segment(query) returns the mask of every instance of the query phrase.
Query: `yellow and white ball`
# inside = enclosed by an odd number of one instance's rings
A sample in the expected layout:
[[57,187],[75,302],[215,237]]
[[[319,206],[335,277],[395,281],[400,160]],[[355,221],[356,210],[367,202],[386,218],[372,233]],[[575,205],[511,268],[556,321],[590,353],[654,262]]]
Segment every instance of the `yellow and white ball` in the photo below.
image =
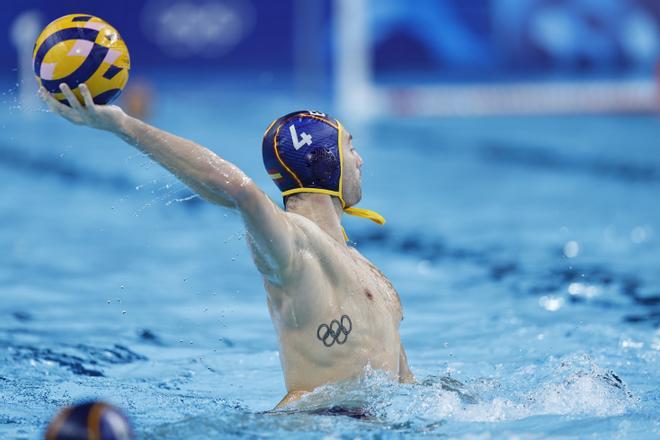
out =
[[34,71],[38,82],[59,101],[69,105],[59,88],[60,83],[66,83],[71,89],[81,103],[84,102],[77,85],[84,83],[88,86],[95,103],[100,105],[110,103],[120,94],[128,79],[130,62],[127,46],[115,28],[103,20],[88,14],[72,14],[60,18],[47,25],[37,39],[33,53],[33,61]]

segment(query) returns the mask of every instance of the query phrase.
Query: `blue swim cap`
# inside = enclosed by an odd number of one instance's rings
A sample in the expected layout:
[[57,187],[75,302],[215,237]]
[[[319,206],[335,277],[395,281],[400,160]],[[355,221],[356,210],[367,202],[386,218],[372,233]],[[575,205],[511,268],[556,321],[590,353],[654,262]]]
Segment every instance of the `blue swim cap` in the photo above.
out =
[[262,146],[264,166],[269,174],[281,191],[283,197],[298,193],[319,193],[338,197],[346,213],[369,219],[380,224],[384,224],[384,218],[374,211],[346,206],[342,194],[342,174],[343,166],[342,135],[343,129],[340,122],[324,113],[312,111],[297,111],[279,118],[270,124],[264,135]]
[[69,440],[84,439],[111,440],[132,440],[134,436],[130,423],[126,417],[120,410],[109,404],[99,401],[91,401],[64,408],[53,419],[48,426],[45,439]]

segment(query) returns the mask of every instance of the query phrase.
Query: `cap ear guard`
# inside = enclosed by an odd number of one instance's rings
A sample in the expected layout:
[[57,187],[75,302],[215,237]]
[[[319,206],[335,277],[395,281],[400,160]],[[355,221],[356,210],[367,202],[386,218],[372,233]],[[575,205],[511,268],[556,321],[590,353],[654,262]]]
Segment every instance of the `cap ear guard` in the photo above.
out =
[[323,187],[327,187],[332,185],[335,178],[333,175],[333,170],[341,166],[340,162],[340,158],[336,157],[332,150],[326,147],[313,147],[308,154],[308,163],[313,180],[313,182]]

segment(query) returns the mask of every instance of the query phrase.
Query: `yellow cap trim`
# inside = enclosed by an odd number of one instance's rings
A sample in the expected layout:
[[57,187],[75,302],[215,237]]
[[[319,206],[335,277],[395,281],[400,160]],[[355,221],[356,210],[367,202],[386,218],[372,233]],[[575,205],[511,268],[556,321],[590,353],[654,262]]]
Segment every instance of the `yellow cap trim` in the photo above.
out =
[[343,140],[342,142],[343,127],[339,121],[337,121],[338,139],[338,147],[340,159],[340,167],[339,186],[338,190],[339,194],[338,196],[342,204],[342,206],[344,209],[346,205],[343,199],[343,174],[344,170],[343,149]]
[[301,114],[301,115],[296,116],[301,118],[306,117],[316,119],[326,123],[336,129],[339,130],[338,126],[333,123],[332,122],[332,121],[327,118],[315,115],[307,114]]
[[[337,197],[341,199],[341,195],[336,191],[329,190],[317,188],[307,188],[303,187],[301,188],[296,188],[282,192],[282,196],[287,196],[298,193],[315,193],[324,194]],[[343,206],[343,200],[342,203]]]
[[301,181],[298,177],[284,162],[281,158],[279,154],[277,146],[278,142],[277,141],[279,136],[279,132],[282,127],[285,124],[283,123],[278,126],[275,135],[273,144],[275,153],[277,158],[280,163],[290,174],[296,181],[301,188],[303,185]]
[[87,434],[89,439],[100,440],[100,428],[101,412],[105,409],[106,405],[102,403],[96,403],[91,407],[87,422]]
[[263,137],[265,138],[272,127],[277,121],[280,118],[273,120],[269,125],[264,133]]

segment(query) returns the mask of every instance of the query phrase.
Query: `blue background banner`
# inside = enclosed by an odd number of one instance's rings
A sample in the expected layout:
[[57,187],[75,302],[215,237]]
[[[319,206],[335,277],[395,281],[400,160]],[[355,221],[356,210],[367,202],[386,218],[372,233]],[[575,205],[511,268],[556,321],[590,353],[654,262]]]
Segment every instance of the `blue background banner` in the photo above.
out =
[[[416,0],[412,8],[410,3],[396,0],[366,1],[373,66],[376,72],[425,72],[430,74],[489,77],[548,74],[604,74],[641,73],[648,75],[655,69],[660,49],[660,3],[653,0],[574,0],[570,1],[526,0],[515,1],[497,0],[462,1],[458,0]],[[331,57],[334,32],[343,26],[334,13],[337,5],[331,0],[304,1],[300,0],[151,0],[140,2],[120,0],[110,2],[70,0],[56,1],[39,0],[2,2],[0,23],[10,37],[18,16],[27,11],[36,12],[42,25],[65,14],[77,12],[94,14],[108,21],[120,31],[130,48],[134,67],[175,67],[200,68],[293,70],[309,61],[327,73],[332,71]],[[16,68],[16,51],[10,38],[3,38],[0,47],[0,59],[3,69]]]

